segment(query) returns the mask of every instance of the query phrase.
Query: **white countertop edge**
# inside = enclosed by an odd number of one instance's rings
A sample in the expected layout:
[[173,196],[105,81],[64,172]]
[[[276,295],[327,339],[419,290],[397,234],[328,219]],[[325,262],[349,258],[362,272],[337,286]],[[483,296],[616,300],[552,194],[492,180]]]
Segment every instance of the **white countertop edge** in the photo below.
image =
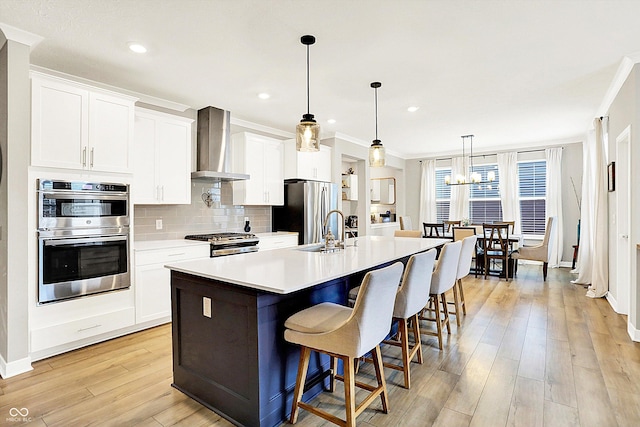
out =
[[[224,273],[210,274],[207,270],[207,262],[211,263],[220,258],[211,258],[203,260],[178,262],[163,265],[164,267],[179,272],[251,289],[264,291],[276,294],[290,294],[304,289],[381,265],[450,242],[450,239],[420,239],[420,242],[428,245],[417,249],[407,250],[390,254],[380,259],[362,262],[353,268],[344,269],[335,274],[330,274],[319,277],[291,286],[274,287],[260,282],[262,278],[253,278],[249,282],[232,277],[233,273]],[[263,252],[256,252],[244,254],[233,255],[233,259],[239,262],[251,263],[252,256],[258,259],[268,257],[275,259],[279,256],[289,258],[294,257],[297,264],[307,260],[316,260],[320,257],[338,257],[342,256],[355,249],[349,245],[343,252],[331,253],[309,252],[300,250],[301,246],[296,247],[279,249]],[[402,237],[392,237],[370,236],[373,241],[389,242],[395,239],[411,241],[416,238]],[[352,244],[352,239],[347,239],[347,245]],[[286,282],[285,278],[278,283]],[[367,238],[359,238],[359,242]],[[316,246],[319,244],[312,244],[307,246]],[[270,261],[268,258],[261,261]],[[283,278],[287,274],[282,274]]]

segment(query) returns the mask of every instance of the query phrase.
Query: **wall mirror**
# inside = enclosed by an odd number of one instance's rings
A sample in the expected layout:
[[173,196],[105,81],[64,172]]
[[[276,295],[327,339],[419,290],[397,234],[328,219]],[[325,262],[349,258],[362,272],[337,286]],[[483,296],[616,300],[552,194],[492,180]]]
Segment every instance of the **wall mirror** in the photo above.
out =
[[374,178],[370,179],[371,187],[370,185],[371,201],[372,204],[389,204],[391,205],[396,203],[396,183],[395,178],[392,177],[388,178]]

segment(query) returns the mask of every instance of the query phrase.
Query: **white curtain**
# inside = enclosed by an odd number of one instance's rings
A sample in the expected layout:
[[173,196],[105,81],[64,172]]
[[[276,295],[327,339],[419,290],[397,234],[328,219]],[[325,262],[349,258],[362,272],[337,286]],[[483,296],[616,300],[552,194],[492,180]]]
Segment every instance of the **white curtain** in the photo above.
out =
[[519,184],[517,166],[517,152],[512,152],[508,153],[499,153],[497,156],[499,179],[499,186],[503,220],[506,221],[515,221],[514,234],[521,234],[521,228],[520,206],[519,197]]
[[423,160],[421,163],[421,177],[419,223],[419,230],[422,226],[422,223],[427,222],[435,223],[437,220],[436,197],[436,185],[435,160]]
[[591,284],[592,245],[593,235],[592,228],[593,212],[594,202],[593,195],[595,187],[595,183],[592,172],[595,168],[592,164],[593,150],[595,146],[595,132],[592,130],[588,132],[586,139],[583,143],[583,170],[581,200],[580,236],[578,244],[580,249],[578,252],[576,267],[571,273],[578,273],[578,277],[571,283],[586,284]]
[[[469,198],[470,196],[469,185],[455,185],[451,187],[451,195],[449,215],[449,220],[457,221],[469,218]],[[465,165],[465,157],[456,157],[452,159],[452,171],[451,176],[452,182],[455,182],[455,177],[458,175],[468,176],[468,171]]]
[[562,258],[563,246],[563,222],[562,199],[562,147],[545,149],[546,165],[546,202],[545,209],[547,217],[554,217],[553,231],[550,235],[549,248],[549,258],[548,262],[550,267],[559,267]]
[[608,291],[608,207],[607,180],[607,162],[605,154],[605,147],[608,143],[608,124],[606,118],[595,118],[594,123],[594,134],[588,138],[584,152],[585,158],[585,167],[583,175],[583,196],[582,200],[580,248],[578,258],[578,277],[573,283],[590,284],[587,296],[597,298],[605,296]]

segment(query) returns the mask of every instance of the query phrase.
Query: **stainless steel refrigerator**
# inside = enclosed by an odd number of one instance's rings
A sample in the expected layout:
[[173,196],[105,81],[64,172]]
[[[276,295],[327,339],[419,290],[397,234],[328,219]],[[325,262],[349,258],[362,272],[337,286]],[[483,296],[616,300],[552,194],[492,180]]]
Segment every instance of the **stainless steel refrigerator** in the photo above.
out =
[[285,181],[284,198],[284,206],[273,206],[272,211],[272,231],[289,231],[298,232],[299,244],[318,243],[324,241],[324,236],[329,228],[338,240],[342,237],[338,233],[338,224],[342,219],[339,214],[332,214],[327,224],[327,229],[323,229],[322,225],[328,212],[337,208],[339,191],[337,184],[315,181]]

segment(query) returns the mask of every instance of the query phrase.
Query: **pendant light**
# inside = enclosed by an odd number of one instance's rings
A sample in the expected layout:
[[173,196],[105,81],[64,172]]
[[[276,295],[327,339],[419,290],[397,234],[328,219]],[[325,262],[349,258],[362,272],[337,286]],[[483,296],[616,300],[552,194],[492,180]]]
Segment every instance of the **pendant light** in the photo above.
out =
[[302,119],[296,127],[296,151],[311,152],[319,151],[319,139],[320,127],[314,118],[314,115],[309,113],[309,46],[315,43],[316,40],[314,36],[310,35],[305,35],[301,37],[301,43],[307,46],[307,113],[302,115]]
[[369,152],[369,163],[371,167],[380,167],[385,166],[385,151],[384,147],[381,142],[378,138],[378,125],[377,120],[378,116],[377,99],[377,89],[381,87],[381,82],[372,82],[370,86],[374,88],[375,94],[375,139],[370,147]]
[[[447,185],[462,185],[485,184],[489,184],[487,189],[491,189],[490,183],[495,182],[495,171],[488,171],[486,180],[483,179],[481,174],[475,171],[473,164],[473,139],[474,135],[462,135],[462,153],[464,168],[470,175],[458,173],[455,178],[455,182],[452,182],[452,178],[449,174],[444,177],[444,183]],[[470,154],[467,159],[465,153],[465,140],[469,138]]]

